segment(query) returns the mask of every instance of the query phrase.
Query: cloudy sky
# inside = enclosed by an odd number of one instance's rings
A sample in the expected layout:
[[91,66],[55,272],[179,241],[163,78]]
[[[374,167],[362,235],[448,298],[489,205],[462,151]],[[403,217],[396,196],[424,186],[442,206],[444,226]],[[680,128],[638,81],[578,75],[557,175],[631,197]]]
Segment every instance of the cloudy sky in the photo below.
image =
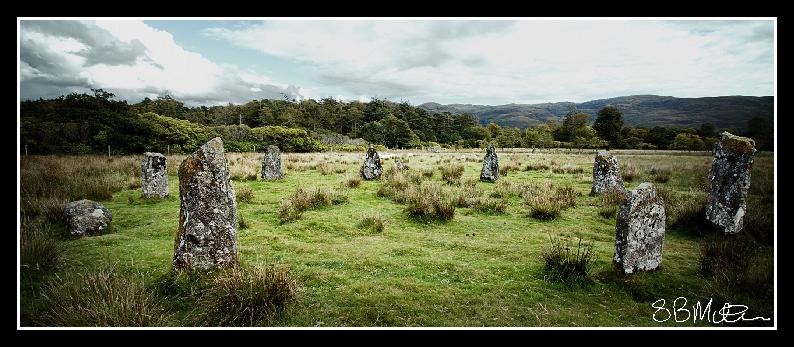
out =
[[85,92],[92,88],[104,88],[131,102],[168,94],[192,106],[243,103],[254,99],[291,97],[319,99],[325,97],[365,101],[373,97],[420,104],[425,102],[486,104],[529,103],[568,101],[578,102],[625,95],[650,94],[690,97],[733,95],[774,95],[774,22],[769,20],[697,21],[601,20],[299,20],[201,20],[119,20],[61,21],[21,20],[19,34],[20,95],[22,99],[50,98],[73,92]]

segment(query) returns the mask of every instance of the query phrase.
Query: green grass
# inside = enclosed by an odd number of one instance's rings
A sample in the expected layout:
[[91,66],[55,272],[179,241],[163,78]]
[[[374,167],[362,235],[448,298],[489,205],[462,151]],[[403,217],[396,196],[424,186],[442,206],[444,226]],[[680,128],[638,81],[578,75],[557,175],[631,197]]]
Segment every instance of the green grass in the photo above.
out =
[[[612,265],[615,219],[600,216],[600,198],[588,196],[592,178],[592,155],[568,154],[500,153],[500,166],[509,162],[540,163],[549,159],[585,168],[583,173],[554,173],[549,170],[515,170],[502,179],[518,185],[547,181],[558,187],[570,186],[575,193],[575,206],[562,210],[554,220],[544,221],[528,217],[524,199],[514,194],[498,194],[500,206],[492,208],[458,206],[451,220],[440,222],[412,218],[404,212],[406,205],[376,194],[383,181],[362,181],[357,188],[346,191],[347,203],[305,210],[297,221],[279,223],[279,203],[300,188],[341,187],[347,174],[313,169],[288,170],[281,181],[237,180],[234,187],[249,187],[254,194],[250,201],[238,204],[239,213],[248,228],[238,228],[239,262],[250,267],[288,266],[300,289],[294,303],[279,317],[277,325],[296,326],[679,326],[693,323],[655,323],[651,303],[662,298],[672,301],[679,296],[706,302],[713,295],[709,280],[700,273],[701,236],[669,228],[666,234],[662,266],[658,271],[626,277],[615,275]],[[94,237],[63,240],[63,261],[54,271],[58,274],[101,269],[112,265],[119,271],[142,274],[151,289],[170,273],[174,239],[179,217],[179,186],[176,176],[169,176],[170,197],[152,203],[141,200],[139,190],[123,189],[102,203],[113,212],[113,233]],[[573,244],[579,237],[592,246],[591,282],[586,286],[569,286],[544,279],[543,251],[548,247],[550,235]],[[459,153],[423,153],[411,159],[412,169],[424,173],[437,169],[436,161],[447,158],[464,167],[461,180],[473,180],[487,198],[500,186],[478,181],[482,163],[457,161]],[[620,155],[620,159],[639,168],[662,161],[707,170],[703,156]],[[347,172],[358,172],[360,153],[325,153],[321,154],[285,154],[285,161],[299,167],[311,162],[340,158]],[[178,303],[180,295],[171,296],[169,325],[191,325],[192,303]],[[694,170],[673,170],[668,182],[654,184],[687,194],[696,178],[678,176],[691,174]],[[383,233],[358,226],[363,215],[381,215],[389,227]],[[424,175],[423,180],[443,184],[442,175]],[[630,190],[644,181],[642,177],[626,184]]]

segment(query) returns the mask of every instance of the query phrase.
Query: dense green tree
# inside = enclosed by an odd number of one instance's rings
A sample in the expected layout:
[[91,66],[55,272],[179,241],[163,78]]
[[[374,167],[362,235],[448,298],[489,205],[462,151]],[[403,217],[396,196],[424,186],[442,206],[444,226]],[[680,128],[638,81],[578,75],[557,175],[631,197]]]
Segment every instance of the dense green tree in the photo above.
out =
[[581,130],[586,127],[589,121],[590,115],[580,112],[571,112],[566,115],[561,126],[556,129],[555,134],[555,139],[559,141],[573,141],[576,136],[582,136]]
[[701,137],[695,134],[691,134],[686,132],[679,133],[671,144],[669,149],[682,150],[703,150],[705,145]]
[[760,150],[766,150],[770,151],[773,150],[774,144],[774,125],[773,120],[759,117],[755,117],[747,121],[747,130],[744,135],[752,138],[756,144],[756,148]]
[[375,121],[364,124],[358,131],[357,136],[371,143],[378,144],[382,144],[384,140],[384,126],[379,122]]
[[415,137],[408,124],[405,120],[396,117],[390,114],[385,117],[379,122],[383,128],[383,144],[390,148],[403,148],[407,147],[412,138]]
[[698,135],[703,138],[708,137],[713,137],[717,135],[717,130],[714,124],[710,123],[703,123],[697,132]]
[[597,118],[592,126],[597,132],[599,137],[605,140],[609,143],[609,147],[618,148],[621,146],[622,141],[620,132],[623,127],[624,122],[622,117],[622,113],[612,106],[601,109],[598,113]]
[[487,129],[490,135],[490,138],[496,138],[501,135],[502,131],[502,128],[497,124],[492,122],[487,125]]

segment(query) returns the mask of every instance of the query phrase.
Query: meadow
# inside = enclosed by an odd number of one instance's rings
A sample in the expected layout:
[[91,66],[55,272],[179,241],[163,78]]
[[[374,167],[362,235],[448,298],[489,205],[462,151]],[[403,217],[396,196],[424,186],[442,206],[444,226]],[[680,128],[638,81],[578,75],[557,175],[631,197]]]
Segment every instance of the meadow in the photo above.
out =
[[[686,297],[690,306],[713,298],[712,311],[718,311],[724,301],[748,306],[747,316],[774,317],[774,157],[762,151],[755,158],[744,229],[739,235],[721,235],[710,229],[704,217],[711,152],[615,151],[626,186],[631,189],[646,181],[654,183],[665,202],[667,221],[662,267],[657,271],[621,277],[612,266],[618,197],[590,196],[594,152],[511,149],[497,150],[502,176],[495,184],[479,181],[484,149],[432,152],[416,150],[380,150],[385,174],[377,181],[357,179],[364,152],[281,153],[285,179],[265,182],[260,176],[262,153],[226,153],[238,201],[238,257],[241,268],[208,275],[173,272],[171,262],[179,216],[178,166],[185,155],[168,155],[170,197],[163,199],[142,199],[140,189],[140,156],[22,156],[20,164],[21,194],[20,294],[21,326],[201,326],[252,325],[322,327],[392,326],[471,327],[595,327],[720,326],[773,325],[761,321],[713,324],[706,321],[660,322],[652,303],[664,298],[669,309],[676,297]],[[64,203],[81,198],[97,200],[114,213],[110,230],[98,237],[70,238],[61,217]],[[562,276],[553,262],[570,258],[581,266],[573,277]],[[401,172],[395,169],[394,159],[400,159],[407,168]],[[85,306],[97,308],[85,315]]]

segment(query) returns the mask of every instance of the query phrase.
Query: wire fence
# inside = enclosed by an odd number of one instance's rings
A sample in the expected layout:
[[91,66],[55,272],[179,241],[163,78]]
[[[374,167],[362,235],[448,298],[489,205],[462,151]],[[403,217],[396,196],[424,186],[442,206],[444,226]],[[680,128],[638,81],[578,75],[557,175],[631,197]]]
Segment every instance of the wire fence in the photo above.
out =
[[[80,145],[73,146],[55,145],[48,145],[40,147],[28,144],[23,144],[20,148],[20,154],[25,156],[32,155],[94,155],[103,154],[109,157],[115,155],[119,155],[142,154],[136,151],[130,151],[124,148],[111,145],[96,146]],[[146,149],[145,152],[152,152],[161,153],[165,155],[171,155],[173,149],[173,154],[185,154],[193,151],[192,150],[187,152],[183,150],[178,145],[172,146],[167,144],[164,148],[151,147]],[[262,148],[255,145],[249,150],[236,150],[233,152],[248,153],[256,153]]]

